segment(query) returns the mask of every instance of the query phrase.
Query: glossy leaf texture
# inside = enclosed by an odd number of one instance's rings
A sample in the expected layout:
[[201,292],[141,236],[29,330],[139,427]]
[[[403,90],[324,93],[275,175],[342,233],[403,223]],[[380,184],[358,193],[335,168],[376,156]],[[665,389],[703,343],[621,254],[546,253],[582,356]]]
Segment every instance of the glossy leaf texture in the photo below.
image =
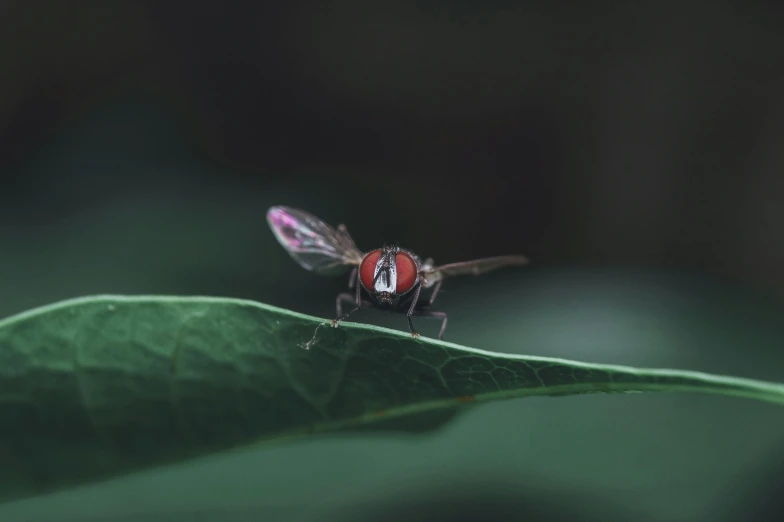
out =
[[339,328],[321,327],[310,350],[302,348],[322,320],[255,302],[221,298],[146,296],[96,296],[65,301],[0,320],[0,501],[40,494],[260,442],[313,433],[369,430],[421,432],[443,425],[461,408],[486,401],[533,396],[558,396],[601,392],[690,391],[738,396],[784,405],[784,384],[685,371],[644,369],[487,352],[374,326],[342,323]]

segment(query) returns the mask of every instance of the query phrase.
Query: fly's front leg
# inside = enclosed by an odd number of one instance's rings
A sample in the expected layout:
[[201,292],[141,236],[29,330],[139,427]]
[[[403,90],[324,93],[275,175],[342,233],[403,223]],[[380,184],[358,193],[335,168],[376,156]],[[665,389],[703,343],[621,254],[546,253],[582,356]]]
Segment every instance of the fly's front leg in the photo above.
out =
[[[342,304],[347,302],[358,307],[361,301],[361,288],[358,281],[358,269],[356,266],[352,271],[349,283],[349,289],[356,289],[355,295],[348,293],[341,293],[337,296],[336,305],[337,318],[333,322],[333,326],[342,319]],[[348,313],[347,316],[354,311]]]
[[349,281],[349,289],[354,289],[356,284],[357,284],[358,267],[354,267],[351,273]]
[[411,317],[415,310],[416,306],[421,290],[421,285],[417,285],[415,292],[413,296],[411,305],[407,313],[407,317],[412,337],[418,338],[419,334],[415,331]]
[[[363,302],[361,299],[361,286],[357,280],[356,287],[356,291],[355,295],[348,293],[341,293],[337,296],[336,303],[336,307],[337,317],[331,321],[331,327],[337,327],[339,322],[343,321],[354,312],[363,306],[367,307],[371,307],[373,303],[367,302]],[[342,305],[347,302],[355,306],[350,311],[345,314],[342,314]]]
[[[336,328],[339,322],[345,319],[355,311],[361,307],[361,301],[355,300],[353,295],[349,293],[341,293],[337,296],[336,303],[336,307],[337,317],[331,321],[331,326]],[[347,302],[355,306],[347,313],[342,315],[342,304]]]
[[[337,317],[331,321],[331,326],[337,327],[338,322],[348,317],[352,313],[362,306],[368,306],[370,303],[363,302],[359,301],[358,296],[345,292],[338,294],[336,301],[336,307]],[[311,339],[302,346],[308,351],[315,343],[318,329],[326,323],[320,323],[316,328]],[[346,314],[342,315],[342,305],[347,302],[356,306]]]
[[362,286],[360,282],[360,276],[359,271],[356,266],[354,270],[355,277],[354,284],[356,291],[355,301],[359,304],[361,301],[361,290]]
[[420,317],[430,317],[443,319],[440,330],[438,334],[438,340],[442,340],[444,332],[446,328],[447,324],[447,315],[445,312],[425,310],[416,310],[413,315]]
[[344,292],[339,294],[336,299],[336,317],[340,318],[343,314],[342,313],[342,307],[344,303],[348,303],[352,305],[357,305],[353,294]]

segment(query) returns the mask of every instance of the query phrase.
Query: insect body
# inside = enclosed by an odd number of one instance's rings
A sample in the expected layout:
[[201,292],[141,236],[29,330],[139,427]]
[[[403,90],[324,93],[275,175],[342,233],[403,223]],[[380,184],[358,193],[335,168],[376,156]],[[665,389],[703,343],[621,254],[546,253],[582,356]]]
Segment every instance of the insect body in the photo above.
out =
[[[337,316],[332,322],[333,327],[361,307],[386,309],[395,312],[406,312],[412,336],[419,337],[413,326],[412,316],[440,318],[442,322],[438,337],[442,338],[447,322],[447,315],[443,312],[430,310],[444,278],[464,274],[478,275],[500,267],[527,264],[525,256],[503,256],[435,266],[431,258],[422,260],[411,251],[395,246],[387,246],[364,253],[359,250],[343,224],[333,228],[318,218],[304,211],[284,206],[274,206],[267,211],[267,220],[276,238],[293,259],[307,270],[322,274],[334,275],[353,267],[349,281],[349,287],[355,293],[342,293],[337,296],[336,305]],[[342,306],[347,303],[354,307],[347,313],[342,314]],[[422,295],[422,290],[430,290],[426,299]],[[369,299],[363,299],[363,289]]]

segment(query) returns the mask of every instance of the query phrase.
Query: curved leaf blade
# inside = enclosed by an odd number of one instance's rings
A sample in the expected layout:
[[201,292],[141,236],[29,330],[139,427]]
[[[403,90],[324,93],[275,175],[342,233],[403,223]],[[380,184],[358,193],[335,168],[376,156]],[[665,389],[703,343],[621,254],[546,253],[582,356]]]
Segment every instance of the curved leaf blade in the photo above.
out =
[[205,297],[97,296],[70,300],[33,310],[0,321],[0,501],[38,494],[266,440],[326,431],[390,430],[425,431],[446,423],[457,408],[486,401],[530,396],[659,391],[689,391],[737,396],[784,404],[784,385],[688,371],[645,369],[488,352],[367,325],[343,324],[338,328],[319,328],[317,341],[309,351],[302,348],[321,320],[250,301]]

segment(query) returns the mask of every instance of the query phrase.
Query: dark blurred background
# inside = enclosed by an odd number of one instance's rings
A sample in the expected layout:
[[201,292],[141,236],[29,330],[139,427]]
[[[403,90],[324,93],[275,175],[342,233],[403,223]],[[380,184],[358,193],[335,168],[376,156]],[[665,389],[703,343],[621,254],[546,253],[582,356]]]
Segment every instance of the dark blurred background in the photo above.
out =
[[[300,269],[274,241],[263,216],[273,203],[301,207],[336,225],[344,222],[363,250],[395,241],[441,263],[520,252],[532,258],[531,268],[450,282],[438,300],[451,317],[446,340],[487,349],[612,363],[687,368],[784,382],[784,240],[784,7],[768,2],[608,2],[550,6],[498,0],[482,2],[176,2],[39,0],[0,2],[0,316],[67,298],[98,293],[213,295],[247,298],[324,317],[333,315],[334,295],[345,288],[346,278],[319,278]],[[534,399],[486,406],[469,412],[440,434],[423,438],[329,438],[271,448],[0,507],[2,520],[292,520],[371,520],[395,506],[421,513],[432,507],[434,520],[461,520],[491,504],[534,520],[778,520],[784,460],[784,421],[778,407],[719,397],[660,395]],[[366,312],[355,319],[405,329],[405,320]],[[419,327],[434,336],[436,325]]]

